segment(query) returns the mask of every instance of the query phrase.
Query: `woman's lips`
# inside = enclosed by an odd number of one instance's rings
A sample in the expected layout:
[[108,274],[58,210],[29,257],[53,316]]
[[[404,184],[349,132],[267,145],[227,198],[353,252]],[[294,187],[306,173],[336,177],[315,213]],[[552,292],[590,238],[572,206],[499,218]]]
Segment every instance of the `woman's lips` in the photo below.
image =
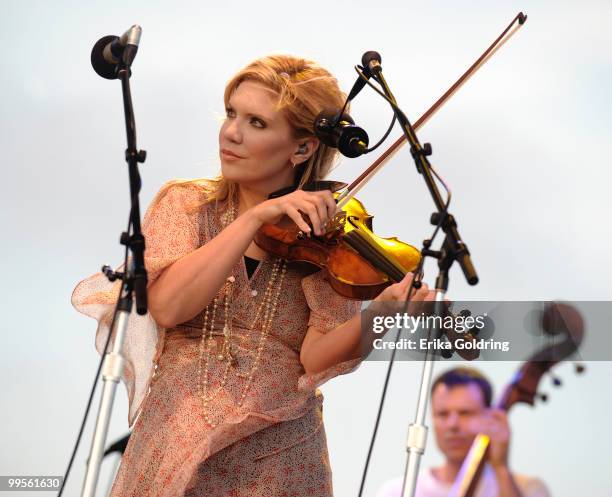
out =
[[242,159],[244,158],[226,149],[221,149],[221,153],[224,158],[231,159]]

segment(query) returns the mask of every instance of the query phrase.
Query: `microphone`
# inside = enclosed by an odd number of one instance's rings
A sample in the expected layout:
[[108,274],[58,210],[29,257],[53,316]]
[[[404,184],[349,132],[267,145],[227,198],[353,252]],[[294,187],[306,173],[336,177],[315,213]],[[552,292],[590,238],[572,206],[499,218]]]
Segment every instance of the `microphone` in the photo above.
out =
[[[381,56],[375,51],[368,51],[362,55],[362,66],[358,66],[368,80],[374,75],[373,71],[373,67],[377,67],[380,71],[380,66]],[[346,101],[350,101],[366,86],[366,81],[359,75],[348,96]],[[374,65],[370,64],[374,63]]]
[[354,120],[346,113],[340,114],[334,110],[324,110],[316,117],[314,125],[314,130],[315,136],[321,140],[321,142],[333,148],[337,148],[342,155],[351,158],[355,158],[367,152],[369,138],[366,132],[361,128],[355,125]]
[[121,63],[125,67],[130,67],[136,55],[142,31],[141,26],[134,25],[120,37],[112,35],[106,36],[100,39],[94,46],[91,53],[91,63],[93,68],[97,74],[106,79],[117,79],[117,71]]
[[362,57],[362,64],[364,68],[367,68],[371,75],[375,76],[382,71],[381,62],[381,57],[379,53],[375,51],[369,51],[364,53]]

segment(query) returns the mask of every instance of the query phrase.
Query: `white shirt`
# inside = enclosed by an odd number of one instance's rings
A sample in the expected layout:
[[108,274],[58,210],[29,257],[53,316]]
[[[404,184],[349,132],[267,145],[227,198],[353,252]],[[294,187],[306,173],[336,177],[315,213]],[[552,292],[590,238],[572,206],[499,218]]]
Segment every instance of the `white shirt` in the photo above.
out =
[[[417,483],[415,497],[448,497],[450,491],[452,487],[452,483],[441,482],[435,478],[431,469],[420,473]],[[514,480],[523,497],[551,497],[545,485],[538,478],[530,477],[524,475],[512,473]],[[498,497],[499,491],[494,471],[490,465],[486,464],[473,497]],[[403,480],[403,476],[389,481],[383,485],[376,495],[376,497],[401,497],[401,493]]]

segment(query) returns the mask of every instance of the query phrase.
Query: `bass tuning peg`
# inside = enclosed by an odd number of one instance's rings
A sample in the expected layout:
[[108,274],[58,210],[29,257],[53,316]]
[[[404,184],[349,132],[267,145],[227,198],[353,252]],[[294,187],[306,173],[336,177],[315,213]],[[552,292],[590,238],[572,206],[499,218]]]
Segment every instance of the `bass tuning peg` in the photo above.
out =
[[550,374],[553,384],[556,387],[558,387],[562,385],[562,381],[559,377],[552,374]]

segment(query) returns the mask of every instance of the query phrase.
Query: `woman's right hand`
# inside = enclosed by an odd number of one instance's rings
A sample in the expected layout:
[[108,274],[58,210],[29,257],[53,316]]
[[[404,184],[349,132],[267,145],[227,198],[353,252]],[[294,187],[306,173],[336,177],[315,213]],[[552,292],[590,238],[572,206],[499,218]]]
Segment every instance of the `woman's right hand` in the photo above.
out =
[[285,215],[292,219],[303,232],[308,233],[312,231],[302,214],[307,215],[314,230],[315,235],[322,235],[324,231],[324,226],[336,213],[337,207],[331,192],[327,190],[311,192],[301,190],[297,190],[284,196],[264,201],[252,208],[252,213],[260,223],[275,224]]

